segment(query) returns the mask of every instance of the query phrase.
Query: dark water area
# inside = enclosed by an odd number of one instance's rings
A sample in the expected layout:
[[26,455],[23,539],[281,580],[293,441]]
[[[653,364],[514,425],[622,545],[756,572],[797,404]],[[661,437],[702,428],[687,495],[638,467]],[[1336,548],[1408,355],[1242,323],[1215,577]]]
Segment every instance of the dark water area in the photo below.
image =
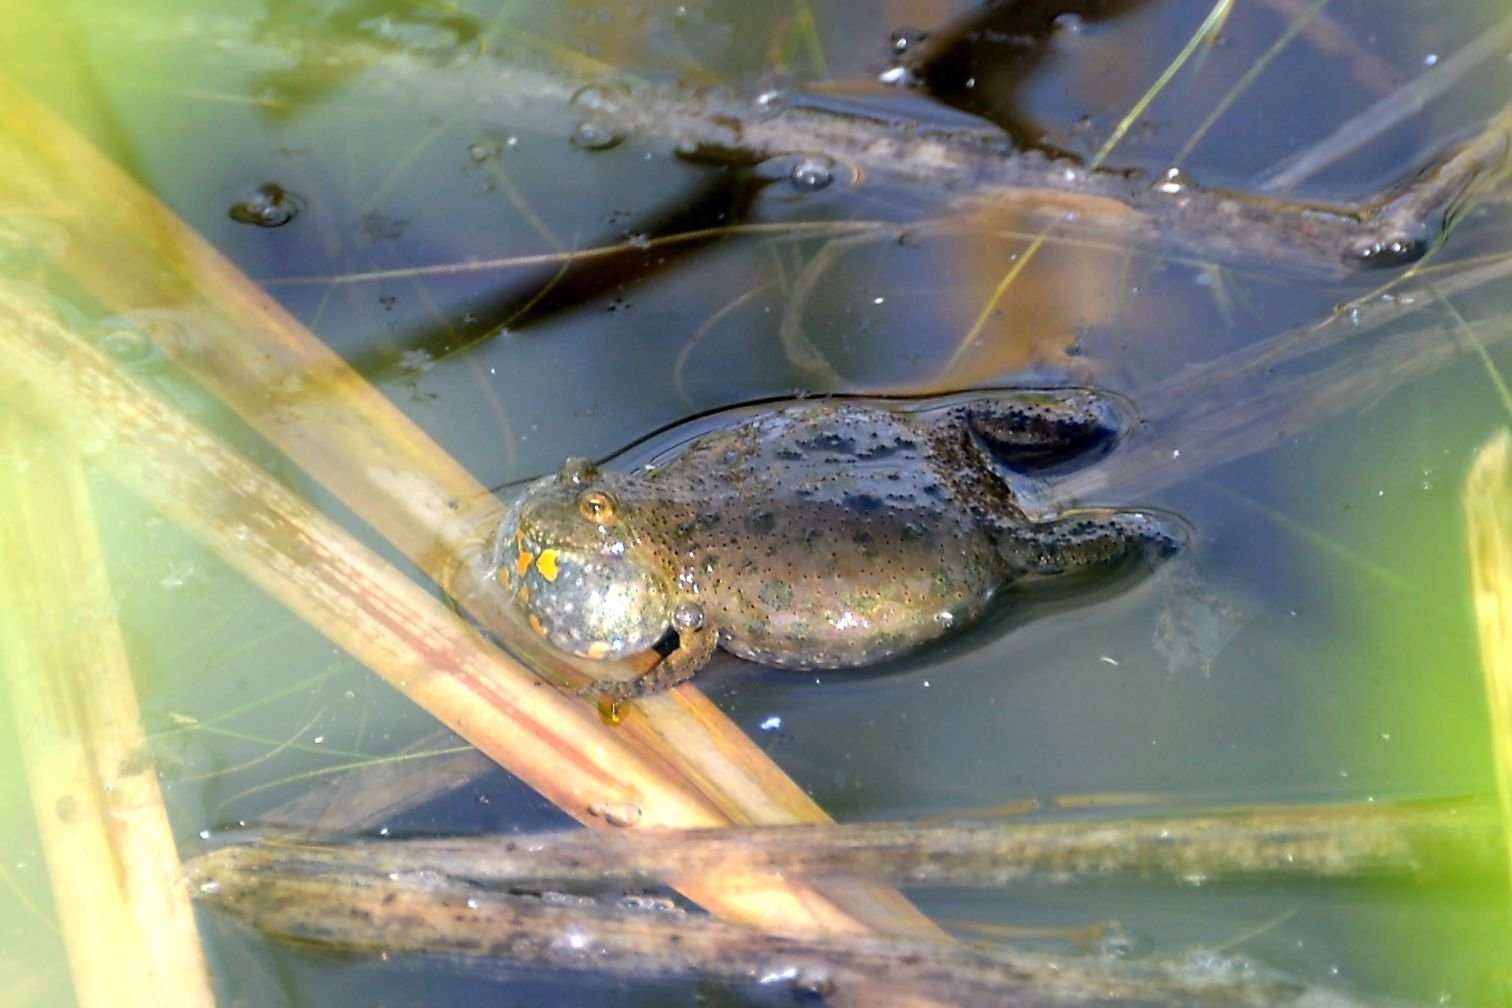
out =
[[[1099,386],[1128,397],[1141,415],[1098,479],[1046,484],[1042,503],[1157,507],[1181,513],[1195,526],[1195,587],[1156,577],[1074,592],[1019,592],[985,625],[877,670],[781,673],[720,656],[698,682],[836,819],[903,819],[1092,801],[1152,808],[1475,795],[1495,790],[1465,561],[1460,492],[1475,449],[1509,419],[1496,379],[1512,362],[1504,341],[1359,390],[1308,382],[1416,330],[1436,345],[1466,340],[1446,311],[1407,315],[1311,358],[1279,358],[1300,332],[1396,290],[1423,291],[1506,255],[1505,203],[1493,199],[1465,213],[1416,281],[1390,270],[1278,269],[1272,256],[1207,264],[1189,251],[1076,231],[1036,244],[1046,223],[1003,200],[981,203],[943,167],[939,185],[858,169],[859,159],[818,143],[751,164],[732,151],[683,149],[653,128],[626,129],[595,110],[621,86],[732,87],[792,107],[927,124],[1118,171],[1138,190],[1172,179],[1201,188],[1261,192],[1276,167],[1501,30],[1504,5],[1403,0],[1242,3],[1122,131],[1120,125],[1198,31],[1213,4],[1190,0],[754,5],[731,3],[424,5],[249,0],[208,11],[156,3],[92,12],[72,23],[73,59],[94,82],[98,105],[60,109],[387,395],[481,481],[507,494],[573,455],[640,463],[691,436],[681,422],[755,400],[832,394],[913,395],[1020,384]],[[427,718],[164,521],[103,480],[98,487],[112,572],[177,831],[186,842],[258,816],[347,766],[390,754],[432,730]],[[1450,890],[1299,882],[1273,886],[1095,887],[918,893],[920,906],[960,935],[991,927],[1115,925],[1137,955],[1211,948],[1368,998],[1459,1004],[1504,1004],[1511,920],[1502,883]],[[699,981],[643,984],[293,953],[207,919],[224,1004],[778,1004],[771,994]],[[1274,197],[1355,204],[1408,181],[1448,145],[1472,136],[1512,95],[1511,40],[1430,99]],[[518,832],[561,827],[565,817],[501,771],[386,825],[396,834]],[[373,533],[170,366],[152,365],[154,387],[186,403],[371,542]],[[41,866],[18,783],[5,791],[6,861],[21,893],[38,890]],[[68,93],[67,60],[8,50],[5,69],[43,95]],[[1506,326],[1505,283],[1453,296],[1457,315],[1482,334]],[[1236,449],[1201,455],[1213,432],[1186,419],[1243,409]],[[517,50],[531,53],[492,91],[449,81]],[[523,66],[570,100],[510,99]],[[1248,353],[1257,361],[1185,388],[1181,376]],[[1185,631],[1164,632],[1184,602]]]

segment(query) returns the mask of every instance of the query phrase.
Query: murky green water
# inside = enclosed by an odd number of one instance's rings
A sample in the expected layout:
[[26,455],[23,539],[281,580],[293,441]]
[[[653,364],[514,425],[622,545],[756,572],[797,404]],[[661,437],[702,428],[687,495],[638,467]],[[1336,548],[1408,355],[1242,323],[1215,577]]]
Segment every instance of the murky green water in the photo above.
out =
[[[965,338],[1024,242],[955,226],[961,216],[930,188],[844,182],[729,189],[739,167],[675,158],[655,136],[582,135],[579,112],[410,88],[398,97],[376,86],[386,68],[321,67],[322,39],[388,42],[419,56],[435,83],[482,46],[549,43],[651,80],[746,80],[753,89],[864,83],[866,108],[948,124],[961,120],[915,91],[874,83],[899,61],[890,34],[942,26],[970,5],[929,3],[545,5],[469,3],[457,8],[269,2],[191,12],[144,4],[29,19],[29,28],[68,49],[8,46],[5,69],[46,95],[400,405],[485,484],[508,485],[553,468],[565,454],[600,456],[695,412],[795,391],[905,391],[1023,381],[1096,383],[1141,399],[1170,376],[1315,321],[1387,280],[1383,272],[1333,279],[1049,248],[986,319],[978,348]],[[1031,599],[988,627],[874,674],[775,674],[722,658],[701,677],[710,694],[837,818],[908,818],[1091,795],[1138,795],[1143,807],[1455,795],[1492,788],[1460,519],[1460,487],[1474,449],[1508,418],[1485,363],[1470,355],[1315,423],[1260,416],[1245,457],[1095,501],[1169,507],[1195,522],[1201,577],[1220,647],[1204,668],[1174,663],[1155,633],[1171,597],[1158,581],[1077,598]],[[98,487],[112,574],[178,831],[185,840],[260,814],[348,764],[389,753],[427,732],[427,720],[285,611],[101,478]],[[1140,953],[1216,947],[1365,995],[1501,1004],[1509,924],[1502,882],[1447,889],[1331,885],[920,893],[923,907],[949,922],[1061,926],[1116,921]],[[1222,112],[1180,165],[1204,186],[1251,188],[1272,166],[1494,29],[1504,5],[1336,0]],[[1148,0],[1113,18],[1065,20],[1037,61],[1002,33],[980,32],[930,80],[937,92],[1042,144],[1090,158],[1210,11],[1206,2]],[[601,981],[530,982],[281,951],[211,924],[224,1003],[616,1003],[747,1003],[696,984],[629,990]],[[1241,4],[1216,45],[1202,47],[1106,160],[1154,176],[1169,167],[1222,97],[1288,28],[1287,4]],[[1465,74],[1447,93],[1299,187],[1317,200],[1355,200],[1402,179],[1449,140],[1469,134],[1512,94],[1505,52]],[[41,859],[7,735],[0,779],[7,976],[42,976],[39,1004],[68,988],[22,893],[48,915]],[[560,824],[560,816],[501,773],[392,825],[401,831],[531,830]],[[166,366],[142,365],[159,388],[221,428],[339,517],[347,512]],[[1495,207],[1463,222],[1440,263],[1504,255]],[[1293,397],[1296,368],[1254,370],[1207,390],[1214,398]],[[1189,444],[1157,414],[1124,448],[1156,461]],[[634,254],[567,272],[528,257],[622,242]],[[658,244],[658,231],[716,227],[736,219],[766,227],[699,243]],[[199,44],[217,18],[255,25],[247,48],[228,51]],[[1506,315],[1497,295],[1472,294],[1454,304],[1472,322]],[[791,227],[797,221],[866,226],[843,244]],[[825,374],[778,337],[800,331],[827,363]],[[292,219],[273,229],[244,221],[292,207]],[[815,101],[835,107],[864,100],[839,87]],[[1458,340],[1441,312],[1425,339]]]

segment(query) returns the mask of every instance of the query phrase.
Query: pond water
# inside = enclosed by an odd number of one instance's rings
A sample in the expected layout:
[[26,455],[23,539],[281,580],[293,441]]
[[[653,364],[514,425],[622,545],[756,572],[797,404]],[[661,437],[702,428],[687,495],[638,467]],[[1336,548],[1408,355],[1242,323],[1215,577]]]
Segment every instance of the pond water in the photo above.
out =
[[[1494,378],[1512,359],[1499,342],[1419,374],[1371,362],[1365,390],[1308,382],[1308,375],[1373,360],[1347,339],[1320,355],[1250,367],[1183,390],[1177,380],[1195,366],[1273,346],[1390,281],[1392,272],[1278,268],[1271,256],[1204,266],[1189,252],[1129,254],[1126,242],[1052,240],[1030,251],[1042,223],[1003,201],[968,204],[969,189],[944,172],[938,185],[858,171],[842,150],[794,150],[757,167],[720,150],[680,156],[656,130],[623,131],[577,104],[511,101],[511,90],[447,86],[448,76],[521,46],[567,78],[727,84],[797,106],[1011,133],[1022,143],[1135,172],[1142,187],[1176,166],[1204,189],[1258,190],[1276,166],[1500,28],[1501,4],[1385,0],[1242,3],[1107,151],[1107,140],[1210,15],[1210,2],[859,3],[422,4],[251,0],[207,13],[161,4],[32,16],[27,23],[69,51],[5,52],[5,69],[46,97],[382,390],[479,480],[506,493],[572,455],[602,457],[691,416],[761,398],[830,392],[904,394],[1015,384],[1094,384],[1129,396],[1146,419],[1115,452],[1131,456],[1112,476],[1046,488],[1046,501],[1165,507],[1191,520],[1203,632],[1174,642],[1160,630],[1178,593],[1160,577],[1087,593],[1023,596],[989,625],[876,671],[778,674],[721,655],[698,682],[826,811],[841,820],[959,815],[1017,805],[1103,802],[1140,808],[1453,796],[1494,790],[1463,543],[1460,490],[1474,450],[1509,419]],[[193,838],[258,816],[345,766],[393,753],[431,731],[427,717],[103,477],[96,486],[120,607],[179,836]],[[965,936],[991,925],[1070,927],[1114,921],[1138,954],[1215,948],[1363,995],[1470,1004],[1505,1002],[1503,951],[1512,935],[1503,880],[1448,887],[1337,885],[1034,888],[914,894],[922,908]],[[503,977],[444,966],[331,959],[267,946],[228,926],[208,925],[224,1004],[386,1003],[765,1004],[708,982],[629,985],[595,979]],[[1319,203],[1358,201],[1406,180],[1447,144],[1472,135],[1512,94],[1508,42],[1437,96],[1291,190]],[[385,825],[394,833],[530,832],[567,819],[501,771]],[[137,370],[392,557],[361,522],[164,361]],[[47,900],[25,794],[5,759],[5,901]],[[1427,277],[1505,256],[1495,203],[1461,220]],[[1194,463],[1211,431],[1189,425],[1191,397],[1253,413],[1237,448]],[[1421,325],[1425,341],[1463,340],[1442,312],[1366,333],[1372,347]],[[1505,295],[1471,291],[1453,303],[1473,324],[1506,316]],[[390,48],[401,63],[352,65],[324,57],[346,43]],[[9,923],[7,938],[51,963],[31,925]],[[36,966],[44,993],[67,989],[56,967]],[[563,264],[560,253],[608,246],[620,253]]]

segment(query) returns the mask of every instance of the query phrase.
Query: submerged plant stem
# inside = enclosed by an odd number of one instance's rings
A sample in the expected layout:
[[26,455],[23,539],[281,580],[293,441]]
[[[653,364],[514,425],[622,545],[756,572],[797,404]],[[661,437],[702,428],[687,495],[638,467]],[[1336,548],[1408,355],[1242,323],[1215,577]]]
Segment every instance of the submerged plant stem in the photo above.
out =
[[310,876],[348,872],[386,876],[421,874],[492,886],[656,885],[685,871],[813,879],[864,877],[895,883],[979,887],[1014,883],[1059,884],[1138,880],[1187,884],[1258,878],[1396,879],[1419,882],[1438,877],[1498,870],[1502,837],[1498,808],[1484,800],[1441,801],[1266,807],[1169,815],[932,825],[876,823],[618,834],[578,831],[518,836],[310,843],[273,837],[241,855],[217,851],[199,861],[206,871],[228,859],[248,858],[262,870]]
[[[16,352],[0,384],[39,417],[89,445],[111,447],[94,458],[284,601],[480,748],[582,821],[605,826],[622,810],[635,821],[687,825],[822,821],[825,814],[770,759],[696,690],[687,688],[649,699],[618,727],[604,726],[589,705],[559,695],[525,667],[489,645],[430,592],[420,588],[265,473],[119,375],[108,361],[58,323],[37,299],[0,287],[0,338]],[[116,312],[141,311],[136,318],[172,358],[438,581],[460,570],[475,571],[501,507],[491,494],[400,411],[154,197],[35,99],[0,78],[0,151],[7,165],[0,193],[55,216],[70,238],[51,267]],[[704,893],[714,911],[852,928],[884,926],[932,929],[923,916],[894,893],[858,890],[836,897],[776,890],[772,902],[723,903],[717,890]],[[504,639],[521,636],[485,611],[478,616]],[[543,656],[542,669],[565,664]]]
[[[441,65],[429,59],[359,41],[309,38],[292,54],[226,20],[179,21],[171,25],[135,17],[122,25],[120,42],[149,45],[188,44],[187,60],[212,52],[219,65],[284,72],[292,55],[302,65],[374,68],[347,85],[353,94],[389,105],[469,114],[479,123],[568,135],[583,116],[572,101],[586,86],[594,89],[593,117],[666,153],[743,166],[796,151],[816,152],[853,167],[855,178],[871,178],[932,200],[954,201],[966,213],[979,204],[1044,196],[1044,221],[1071,235],[1115,236],[1121,243],[1233,264],[1263,265],[1287,274],[1346,273],[1349,267],[1381,263],[1368,250],[1399,241],[1426,246],[1435,238],[1437,211],[1460,196],[1440,180],[1416,186],[1423,215],[1382,221],[1383,200],[1335,206],[1196,187],[1168,191],[1149,180],[1021,150],[998,128],[946,129],[838,108],[833,98],[744,86],[696,87],[651,84],[626,76],[586,75],[579,69],[518,46]],[[1487,130],[1505,137],[1505,112]]]
[[923,999],[964,1008],[1011,1005],[1208,1005],[1219,1006],[1348,1005],[1356,1002],[1335,992],[1291,981],[1245,962],[1222,956],[1199,957],[1189,962],[1137,962],[875,936],[793,936],[685,913],[633,911],[614,906],[585,906],[581,899],[515,896],[430,872],[377,874],[322,865],[318,874],[284,870],[278,846],[224,848],[197,861],[191,878],[206,903],[278,940],[366,954],[464,957],[496,968],[588,970],[626,979],[697,974],[779,988],[840,1008],[913,1003]]
[[[43,302],[0,283],[0,347],[10,364],[0,375],[0,394],[124,484],[338,644],[579,821],[598,826],[611,825],[612,810],[624,810],[625,825],[723,824],[732,821],[715,804],[694,790],[671,768],[639,752],[625,735],[603,725],[590,707],[548,687],[481,637],[432,594],[420,588],[273,477],[121,375],[104,355],[59,325]],[[688,875],[678,882],[692,898],[734,916],[860,931],[862,923],[829,898],[773,880],[749,894],[736,894]]]

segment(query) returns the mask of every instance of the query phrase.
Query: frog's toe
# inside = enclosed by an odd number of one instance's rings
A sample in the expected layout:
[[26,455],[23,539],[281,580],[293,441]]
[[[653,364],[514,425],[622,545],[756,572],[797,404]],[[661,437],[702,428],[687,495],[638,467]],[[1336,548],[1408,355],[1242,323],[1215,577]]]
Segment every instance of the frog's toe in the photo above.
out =
[[1003,555],[1022,572],[1046,576],[1069,574],[1116,566],[1133,560],[1153,566],[1184,549],[1193,537],[1193,528],[1186,519],[1173,513],[1154,510],[1123,510],[1107,508],[1092,508],[1071,512],[1054,520],[1009,529],[1002,543]]
[[1111,451],[1128,424],[1133,408],[1121,397],[1086,389],[1064,389],[975,401],[966,408],[966,423],[978,444],[998,463],[1017,470],[1044,470],[1073,464],[1082,465]]
[[1167,559],[1185,550],[1195,536],[1195,529],[1187,519],[1175,513],[1155,510],[1129,510],[1116,513],[1134,547],[1143,554],[1144,558],[1152,563]]
[[577,696],[597,702],[607,702],[615,706],[623,702],[645,695],[648,691],[640,679],[624,680],[596,680],[585,686],[574,690]]

